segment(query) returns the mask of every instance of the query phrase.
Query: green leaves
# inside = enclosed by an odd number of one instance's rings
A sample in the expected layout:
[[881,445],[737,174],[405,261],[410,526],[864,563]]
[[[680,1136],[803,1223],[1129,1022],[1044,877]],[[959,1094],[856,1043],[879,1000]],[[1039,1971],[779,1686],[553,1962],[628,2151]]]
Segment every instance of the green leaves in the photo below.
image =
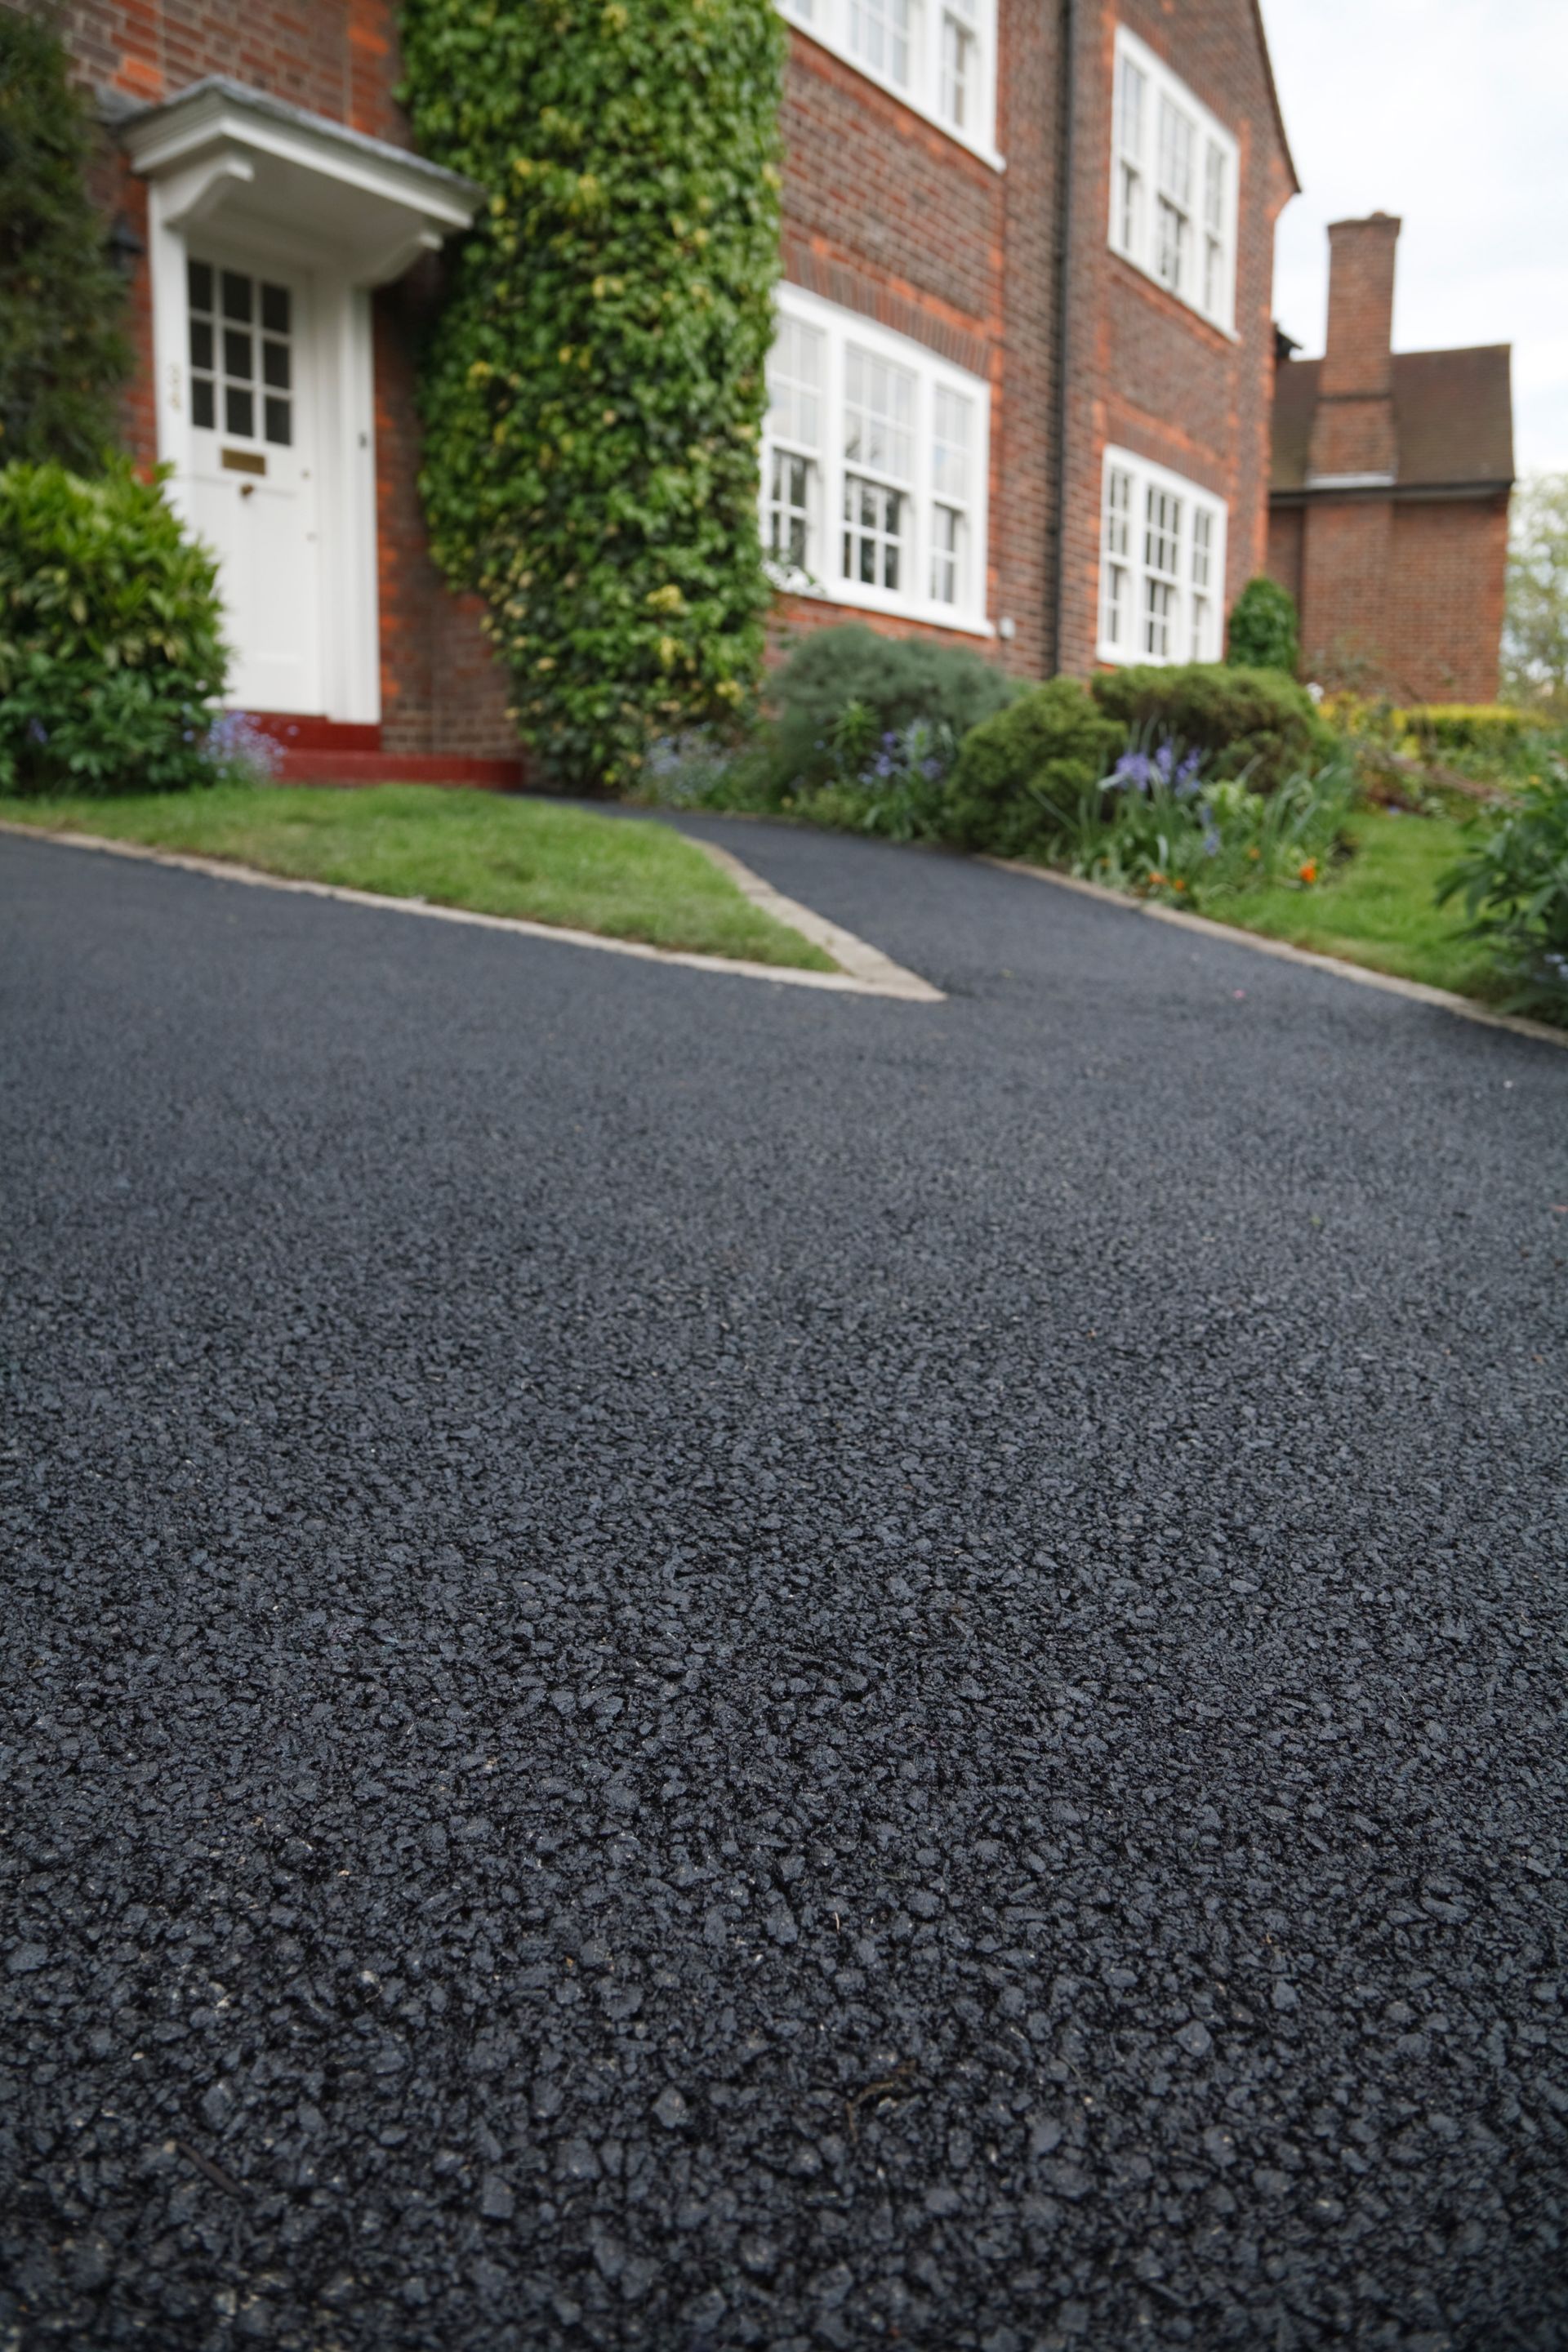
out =
[[1259,575],[1247,582],[1233,606],[1229,622],[1226,659],[1231,666],[1281,672],[1294,679],[1300,666],[1299,622],[1295,604],[1288,591],[1271,579]]
[[1501,975],[1513,985],[1507,1004],[1568,1025],[1568,761],[1554,757],[1545,776],[1531,783],[1503,814],[1479,820],[1477,845],[1444,878],[1436,892],[1439,905],[1458,897],[1469,919],[1470,935],[1487,940]]
[[186,536],[155,483],[144,482],[121,459],[90,481],[55,465],[13,465],[0,471],[0,793],[171,790],[212,781],[205,740],[227,675],[214,558]]
[[424,152],[478,180],[492,196],[458,260],[451,292],[426,353],[423,392],[427,451],[422,483],[437,558],[455,584],[485,595],[489,635],[511,673],[520,730],[553,782],[589,790],[632,782],[654,738],[733,718],[756,693],[769,594],[757,526],[757,458],[778,262],[778,114],[784,37],[771,0],[658,0],[565,6],[544,0],[405,0],[405,93]]
[[121,328],[124,291],[107,258],[102,222],[85,191],[89,131],[84,99],[69,85],[65,47],[47,23],[0,9],[0,462],[55,459],[82,471],[104,463],[114,441],[114,396],[131,371],[131,353]]

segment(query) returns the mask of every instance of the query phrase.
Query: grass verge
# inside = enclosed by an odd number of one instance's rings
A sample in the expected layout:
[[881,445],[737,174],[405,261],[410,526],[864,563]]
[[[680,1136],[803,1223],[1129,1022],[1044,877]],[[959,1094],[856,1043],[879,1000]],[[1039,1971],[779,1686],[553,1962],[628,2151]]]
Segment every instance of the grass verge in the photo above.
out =
[[1215,919],[1407,979],[1481,999],[1500,993],[1499,983],[1483,945],[1462,936],[1463,918],[1455,906],[1438,908],[1434,896],[1438,877],[1458,857],[1465,840],[1463,824],[1456,819],[1371,809],[1360,811],[1346,826],[1352,855],[1335,864],[1317,888],[1279,887],[1205,898],[1201,910]]
[[0,801],[0,816],[53,833],[91,835],[244,864],[276,875],[575,929],[662,948],[814,971],[837,970],[829,955],[754,906],[688,839],[658,822],[630,822],[541,800],[429,786],[387,785],[360,790],[224,786],[208,792],[85,799]]

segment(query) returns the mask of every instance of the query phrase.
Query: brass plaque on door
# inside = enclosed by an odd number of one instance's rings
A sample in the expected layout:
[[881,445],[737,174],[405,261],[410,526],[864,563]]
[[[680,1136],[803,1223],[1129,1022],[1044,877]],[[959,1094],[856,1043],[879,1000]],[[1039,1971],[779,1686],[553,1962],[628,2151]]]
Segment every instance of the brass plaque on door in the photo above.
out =
[[263,454],[226,447],[221,454],[220,466],[225,469],[251,475],[265,476],[268,470],[267,457]]

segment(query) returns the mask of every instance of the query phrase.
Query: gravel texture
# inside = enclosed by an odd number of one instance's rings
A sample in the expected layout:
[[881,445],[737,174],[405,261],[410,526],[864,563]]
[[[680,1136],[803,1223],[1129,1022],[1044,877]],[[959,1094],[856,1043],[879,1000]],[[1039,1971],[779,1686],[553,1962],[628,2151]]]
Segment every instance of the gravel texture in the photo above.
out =
[[721,2352],[910,2345],[950,2352],[1121,2352],[1127,2347],[1556,2348],[1566,2345],[1563,1297],[1568,1243],[1568,1054],[955,860],[756,826],[705,824],[774,882],[949,989],[934,1008],[816,994],[254,890],[41,844],[0,840],[0,1324],[6,1577],[0,1961],[0,2343],[14,2348],[296,2347],[299,2352]]

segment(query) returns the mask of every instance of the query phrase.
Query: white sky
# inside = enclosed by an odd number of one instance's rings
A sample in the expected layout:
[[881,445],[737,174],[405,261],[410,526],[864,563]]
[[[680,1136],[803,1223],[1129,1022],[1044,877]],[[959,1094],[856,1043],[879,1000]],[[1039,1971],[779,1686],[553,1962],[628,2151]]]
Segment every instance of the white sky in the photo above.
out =
[[1410,350],[1511,342],[1518,469],[1568,471],[1568,0],[1261,0],[1281,105],[1303,194],[1288,206],[1278,230],[1274,309],[1280,324],[1311,356],[1322,352],[1327,283],[1327,222],[1382,209],[1400,215],[1394,348]]

